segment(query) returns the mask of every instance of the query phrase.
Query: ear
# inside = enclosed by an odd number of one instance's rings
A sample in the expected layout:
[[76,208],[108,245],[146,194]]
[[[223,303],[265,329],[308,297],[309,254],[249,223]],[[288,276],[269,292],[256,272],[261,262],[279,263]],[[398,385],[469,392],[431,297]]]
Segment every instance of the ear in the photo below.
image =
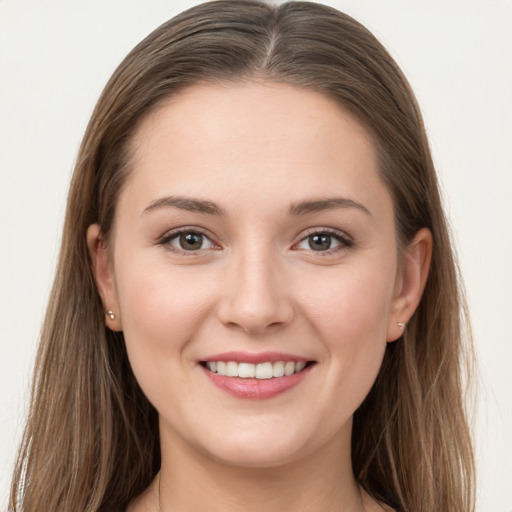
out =
[[400,267],[398,271],[390,317],[387,332],[387,341],[390,342],[397,340],[403,333],[405,326],[414,313],[421,299],[427,279],[429,271],[432,252],[432,235],[429,229],[423,227],[415,236],[405,250]]
[[92,268],[97,288],[103,303],[105,314],[106,324],[111,330],[118,331],[122,331],[122,325],[115,284],[114,276],[111,259],[101,236],[100,225],[94,224],[87,229],[87,242],[92,263]]

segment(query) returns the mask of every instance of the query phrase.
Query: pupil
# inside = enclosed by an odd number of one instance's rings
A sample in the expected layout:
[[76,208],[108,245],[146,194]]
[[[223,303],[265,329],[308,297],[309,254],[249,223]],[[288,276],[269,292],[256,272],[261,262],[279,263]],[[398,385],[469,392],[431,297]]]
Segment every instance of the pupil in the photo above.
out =
[[202,245],[203,237],[201,234],[189,233],[180,235],[180,244],[183,249],[190,250],[195,250],[200,249]]
[[324,234],[317,234],[309,237],[309,245],[311,249],[317,251],[326,250],[330,248],[331,244],[331,236]]

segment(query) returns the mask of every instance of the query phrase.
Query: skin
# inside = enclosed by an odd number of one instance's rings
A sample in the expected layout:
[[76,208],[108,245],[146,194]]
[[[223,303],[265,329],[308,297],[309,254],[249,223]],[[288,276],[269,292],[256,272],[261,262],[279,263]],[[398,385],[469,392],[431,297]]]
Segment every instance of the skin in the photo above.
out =
[[[96,279],[106,310],[113,309],[116,319],[105,318],[110,329],[123,330],[130,361],[139,383],[160,414],[162,469],[149,491],[131,504],[129,511],[253,511],[371,511],[384,509],[360,490],[352,474],[350,451],[352,416],[372,386],[381,365],[386,343],[395,341],[403,333],[397,322],[406,323],[418,305],[428,272],[432,236],[422,229],[398,259],[392,198],[379,176],[375,151],[369,136],[357,121],[324,95],[290,86],[265,83],[195,86],[176,96],[144,120],[132,139],[132,171],[119,197],[113,232],[107,248],[101,241],[97,224],[87,230]],[[214,354],[234,350],[255,353],[279,350],[316,362],[299,385],[268,400],[238,399],[212,385],[199,362]],[[161,200],[173,196],[214,203],[223,214],[190,211]],[[182,250],[174,231],[180,228],[205,234],[200,250]],[[340,197],[353,203],[296,214],[296,204]],[[331,249],[317,251],[310,248],[311,235],[329,231]]]

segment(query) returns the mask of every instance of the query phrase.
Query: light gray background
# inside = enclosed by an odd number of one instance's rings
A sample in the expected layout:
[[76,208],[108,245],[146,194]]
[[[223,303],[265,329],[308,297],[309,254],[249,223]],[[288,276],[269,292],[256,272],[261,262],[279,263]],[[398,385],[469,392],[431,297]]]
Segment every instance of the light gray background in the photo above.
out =
[[[512,370],[512,205],[512,0],[342,0],[325,2],[349,13],[374,31],[401,65],[416,92],[425,117],[466,282],[481,377],[479,406],[474,423],[480,486],[478,510],[485,512],[511,512],[512,456]],[[134,44],[173,14],[199,2],[190,1],[136,0],[31,0],[0,0],[0,443],[0,509],[5,506],[15,449],[21,433],[35,348],[56,261],[69,179],[79,142],[96,99],[112,71]]]

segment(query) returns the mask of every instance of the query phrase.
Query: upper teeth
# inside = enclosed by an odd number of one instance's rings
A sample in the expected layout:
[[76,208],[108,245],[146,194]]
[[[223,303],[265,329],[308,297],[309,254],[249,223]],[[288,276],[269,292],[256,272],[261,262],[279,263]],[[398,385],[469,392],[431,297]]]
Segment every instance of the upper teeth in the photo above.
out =
[[288,362],[281,361],[273,363],[269,362],[258,364],[217,361],[209,361],[205,364],[209,370],[225,376],[245,378],[268,379],[276,377],[288,376],[301,371],[306,365],[305,361],[296,363],[292,361]]

